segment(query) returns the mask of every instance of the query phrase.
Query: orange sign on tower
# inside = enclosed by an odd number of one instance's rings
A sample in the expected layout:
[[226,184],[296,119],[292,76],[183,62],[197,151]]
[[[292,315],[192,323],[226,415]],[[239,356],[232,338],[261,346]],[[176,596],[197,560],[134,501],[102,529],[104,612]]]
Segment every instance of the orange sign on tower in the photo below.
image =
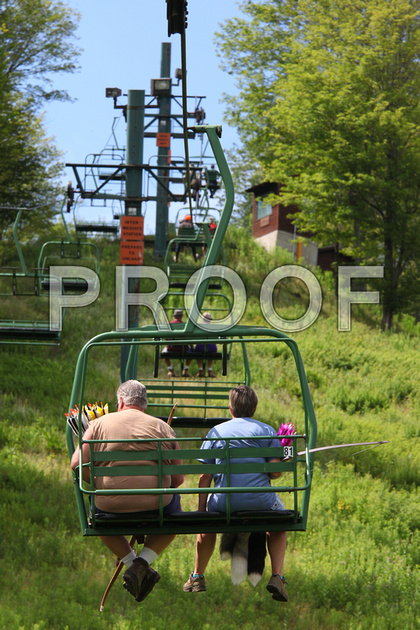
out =
[[144,245],[144,233],[143,229],[144,225],[144,216],[127,216],[125,215],[121,217],[120,261],[120,264],[131,265],[143,265]]

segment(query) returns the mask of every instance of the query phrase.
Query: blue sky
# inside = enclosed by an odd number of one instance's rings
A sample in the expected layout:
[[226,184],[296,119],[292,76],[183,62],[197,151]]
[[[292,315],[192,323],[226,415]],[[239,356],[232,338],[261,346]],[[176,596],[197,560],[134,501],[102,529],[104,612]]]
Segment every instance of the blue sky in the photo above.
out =
[[[56,145],[64,154],[63,160],[67,162],[84,162],[87,155],[100,152],[108,142],[114,117],[120,113],[113,109],[113,100],[105,98],[105,87],[119,87],[125,95],[129,89],[143,89],[150,94],[150,79],[160,77],[161,42],[171,42],[171,75],[174,79],[175,68],[181,67],[180,34],[167,35],[166,0],[67,0],[67,4],[82,14],[78,31],[79,45],[83,50],[80,60],[80,70],[72,75],[62,75],[55,78],[56,87],[66,89],[76,101],[72,103],[54,103],[47,106],[44,116],[45,126],[48,136],[54,136]],[[206,113],[206,124],[223,124],[222,147],[228,150],[237,139],[235,131],[223,123],[222,93],[235,93],[234,78],[220,69],[214,41],[214,34],[225,19],[240,15],[238,0],[188,0],[188,27],[186,33],[188,95],[206,97],[203,104]],[[87,205],[80,217],[89,220],[110,217],[110,209],[92,209]],[[149,202],[145,208],[146,220],[145,233],[154,231],[155,217],[155,203]],[[157,152],[154,141],[145,140],[144,160]],[[118,138],[125,145],[125,123],[122,118],[117,125]],[[182,140],[172,145],[172,153],[183,154]],[[63,178],[63,184],[74,177],[69,169]],[[173,203],[170,210],[170,219],[174,218],[177,208]]]

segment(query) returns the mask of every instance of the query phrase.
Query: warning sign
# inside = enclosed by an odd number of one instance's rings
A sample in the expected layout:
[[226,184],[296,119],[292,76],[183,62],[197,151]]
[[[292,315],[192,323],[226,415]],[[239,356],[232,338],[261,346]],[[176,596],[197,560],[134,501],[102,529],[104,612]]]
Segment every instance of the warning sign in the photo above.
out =
[[125,216],[125,215],[121,217],[121,240],[130,240],[137,241],[143,239],[144,235],[143,231],[144,221],[144,216]]
[[131,265],[143,265],[144,245],[144,216],[127,216],[125,215],[121,217],[121,229],[120,252],[120,264]]
[[166,148],[170,148],[170,146],[171,134],[167,132],[158,132],[156,135],[156,145],[159,147]]
[[144,241],[120,241],[120,265],[143,265],[144,245]]

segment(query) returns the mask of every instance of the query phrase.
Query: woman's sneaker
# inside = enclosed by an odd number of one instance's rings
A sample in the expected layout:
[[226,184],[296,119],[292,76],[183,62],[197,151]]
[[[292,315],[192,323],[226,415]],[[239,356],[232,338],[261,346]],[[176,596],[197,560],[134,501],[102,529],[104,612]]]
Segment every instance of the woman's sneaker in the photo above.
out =
[[269,582],[266,588],[272,594],[272,598],[277,601],[281,601],[288,602],[288,597],[287,592],[285,586],[287,583],[284,577],[274,573],[271,577]]
[[197,575],[196,577],[193,577],[193,573],[191,573],[187,582],[184,584],[183,589],[184,592],[199,592],[206,591],[206,585],[204,576]]

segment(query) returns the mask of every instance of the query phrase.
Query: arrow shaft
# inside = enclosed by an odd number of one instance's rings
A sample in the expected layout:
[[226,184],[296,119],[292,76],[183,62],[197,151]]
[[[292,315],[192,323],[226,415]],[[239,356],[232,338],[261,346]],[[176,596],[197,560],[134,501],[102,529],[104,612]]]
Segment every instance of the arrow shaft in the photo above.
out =
[[[308,452],[311,453],[329,450],[340,448],[355,446],[370,445],[377,445],[389,443],[389,441],[375,441],[373,442],[366,442],[354,443],[344,444],[332,445],[321,447],[317,447],[309,450]],[[306,454],[306,450],[298,452],[298,456]]]

